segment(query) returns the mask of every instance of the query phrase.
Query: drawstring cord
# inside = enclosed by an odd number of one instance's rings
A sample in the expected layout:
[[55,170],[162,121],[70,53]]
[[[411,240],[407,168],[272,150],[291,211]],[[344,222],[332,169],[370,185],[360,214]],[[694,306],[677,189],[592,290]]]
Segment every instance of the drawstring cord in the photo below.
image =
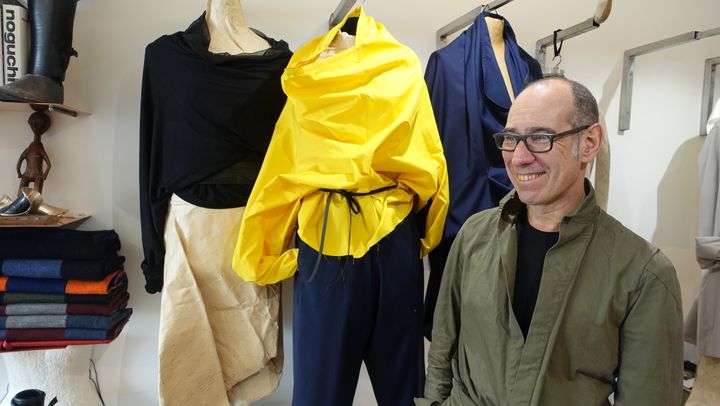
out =
[[[350,254],[350,241],[352,230],[352,215],[360,214],[361,208],[357,197],[367,196],[383,192],[397,187],[397,183],[366,192],[353,192],[341,189],[333,189],[321,188],[319,191],[328,193],[326,199],[323,218],[323,223],[321,233],[321,237],[319,249],[315,264],[308,281],[312,282],[319,268],[321,258],[324,247],[331,200],[333,194],[338,194],[345,199],[348,205],[349,216],[350,220],[348,230],[348,257]],[[345,281],[345,268],[347,260],[341,269],[341,278]]]

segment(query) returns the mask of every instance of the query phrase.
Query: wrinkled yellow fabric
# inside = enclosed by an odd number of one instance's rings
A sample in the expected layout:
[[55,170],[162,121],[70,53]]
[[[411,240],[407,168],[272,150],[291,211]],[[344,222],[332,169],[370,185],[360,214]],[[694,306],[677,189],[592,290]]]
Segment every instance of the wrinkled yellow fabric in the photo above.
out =
[[[420,241],[422,256],[434,248],[441,239],[449,198],[446,165],[438,132],[418,58],[413,51],[397,42],[386,30],[358,7],[347,16],[359,18],[354,46],[337,54],[318,60],[345,22],[340,23],[326,34],[311,41],[296,51],[281,79],[288,101],[280,116],[262,167],[246,207],[233,259],[233,269],[242,279],[260,284],[270,284],[291,277],[297,268],[297,250],[288,247],[296,232],[302,240],[314,249],[319,251],[326,199],[331,198],[326,236],[322,253],[326,255],[362,257],[369,249],[392,231],[412,210],[419,211],[430,202],[424,235]],[[347,201],[339,195],[320,191],[321,188],[366,192],[393,184],[399,187],[380,193],[357,198],[361,210],[359,214],[350,214]]]

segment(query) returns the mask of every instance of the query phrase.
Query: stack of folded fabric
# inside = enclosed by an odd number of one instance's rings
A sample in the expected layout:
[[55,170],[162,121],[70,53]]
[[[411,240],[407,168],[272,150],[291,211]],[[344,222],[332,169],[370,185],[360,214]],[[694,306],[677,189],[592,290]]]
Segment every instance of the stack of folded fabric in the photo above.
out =
[[0,352],[26,349],[49,348],[60,348],[71,345],[107,343],[115,339],[129,319],[132,311],[128,306],[127,277],[123,269],[124,258],[118,255],[120,242],[116,231],[80,231],[61,229],[35,228],[0,228]]

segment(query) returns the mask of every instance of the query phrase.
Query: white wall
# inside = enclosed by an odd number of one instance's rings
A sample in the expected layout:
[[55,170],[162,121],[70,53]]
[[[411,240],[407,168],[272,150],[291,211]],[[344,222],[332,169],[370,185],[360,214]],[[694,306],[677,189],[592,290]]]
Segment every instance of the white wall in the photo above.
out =
[[[110,345],[94,347],[103,392],[107,405],[156,406],[159,296],[144,294],[142,274],[138,266],[141,260],[137,175],[139,102],[142,61],[145,45],[161,35],[185,29],[206,7],[203,0],[83,0],[78,3],[74,45],[81,57],[72,60],[66,83],[68,103],[86,106],[93,115],[73,119],[53,113],[53,125],[43,141],[54,165],[45,187],[46,200],[60,206],[93,213],[93,218],[82,225],[82,229],[115,228],[121,235],[135,314],[120,338]],[[699,277],[694,258],[693,236],[697,227],[697,182],[696,158],[703,141],[698,135],[704,59],[720,56],[720,37],[710,38],[637,58],[630,130],[619,136],[617,126],[623,50],[692,30],[707,30],[720,25],[720,1],[633,0],[617,2],[608,21],[599,29],[568,41],[563,48],[563,65],[567,76],[585,83],[597,97],[607,118],[612,154],[609,212],[636,232],[662,248],[675,264],[683,286],[683,300],[687,310]],[[385,25],[395,37],[415,50],[424,64],[435,47],[435,30],[481,3],[472,1],[397,0],[392,2],[366,1],[367,12]],[[326,30],[329,15],[338,3],[334,0],[318,1],[245,0],[244,4],[248,22],[273,37],[285,39],[293,49]],[[595,10],[596,0],[517,0],[500,10],[511,21],[521,45],[532,53],[537,39],[590,17]],[[15,161],[33,136],[26,125],[27,113],[0,112],[0,193],[12,194],[16,190]],[[290,316],[290,284],[285,285],[286,371],[280,390],[258,405],[289,404],[292,375]],[[372,405],[372,396],[366,378],[358,390],[358,405]],[[5,387],[6,376],[0,376],[0,388]]]

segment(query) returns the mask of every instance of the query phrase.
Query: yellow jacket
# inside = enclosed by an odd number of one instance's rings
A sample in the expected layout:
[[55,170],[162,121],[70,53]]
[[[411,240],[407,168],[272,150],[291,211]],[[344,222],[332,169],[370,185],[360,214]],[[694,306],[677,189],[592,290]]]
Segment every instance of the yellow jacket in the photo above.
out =
[[[262,167],[246,206],[233,259],[233,268],[244,280],[264,284],[271,284],[292,276],[297,267],[297,249],[287,249],[296,233],[308,245],[319,251],[326,199],[331,199],[323,251],[325,255],[362,257],[369,249],[392,231],[412,210],[419,211],[430,201],[421,252],[424,256],[440,242],[448,206],[448,187],[446,163],[419,61],[413,51],[397,42],[386,30],[357,7],[347,17],[359,17],[355,46],[320,61],[317,57],[326,49],[345,22],[340,23],[326,34],[311,41],[296,51],[281,79],[288,100],[279,118]],[[383,192],[358,198],[360,214],[351,214],[345,198],[318,189],[340,189],[356,192],[366,192],[394,184],[398,186]]]

